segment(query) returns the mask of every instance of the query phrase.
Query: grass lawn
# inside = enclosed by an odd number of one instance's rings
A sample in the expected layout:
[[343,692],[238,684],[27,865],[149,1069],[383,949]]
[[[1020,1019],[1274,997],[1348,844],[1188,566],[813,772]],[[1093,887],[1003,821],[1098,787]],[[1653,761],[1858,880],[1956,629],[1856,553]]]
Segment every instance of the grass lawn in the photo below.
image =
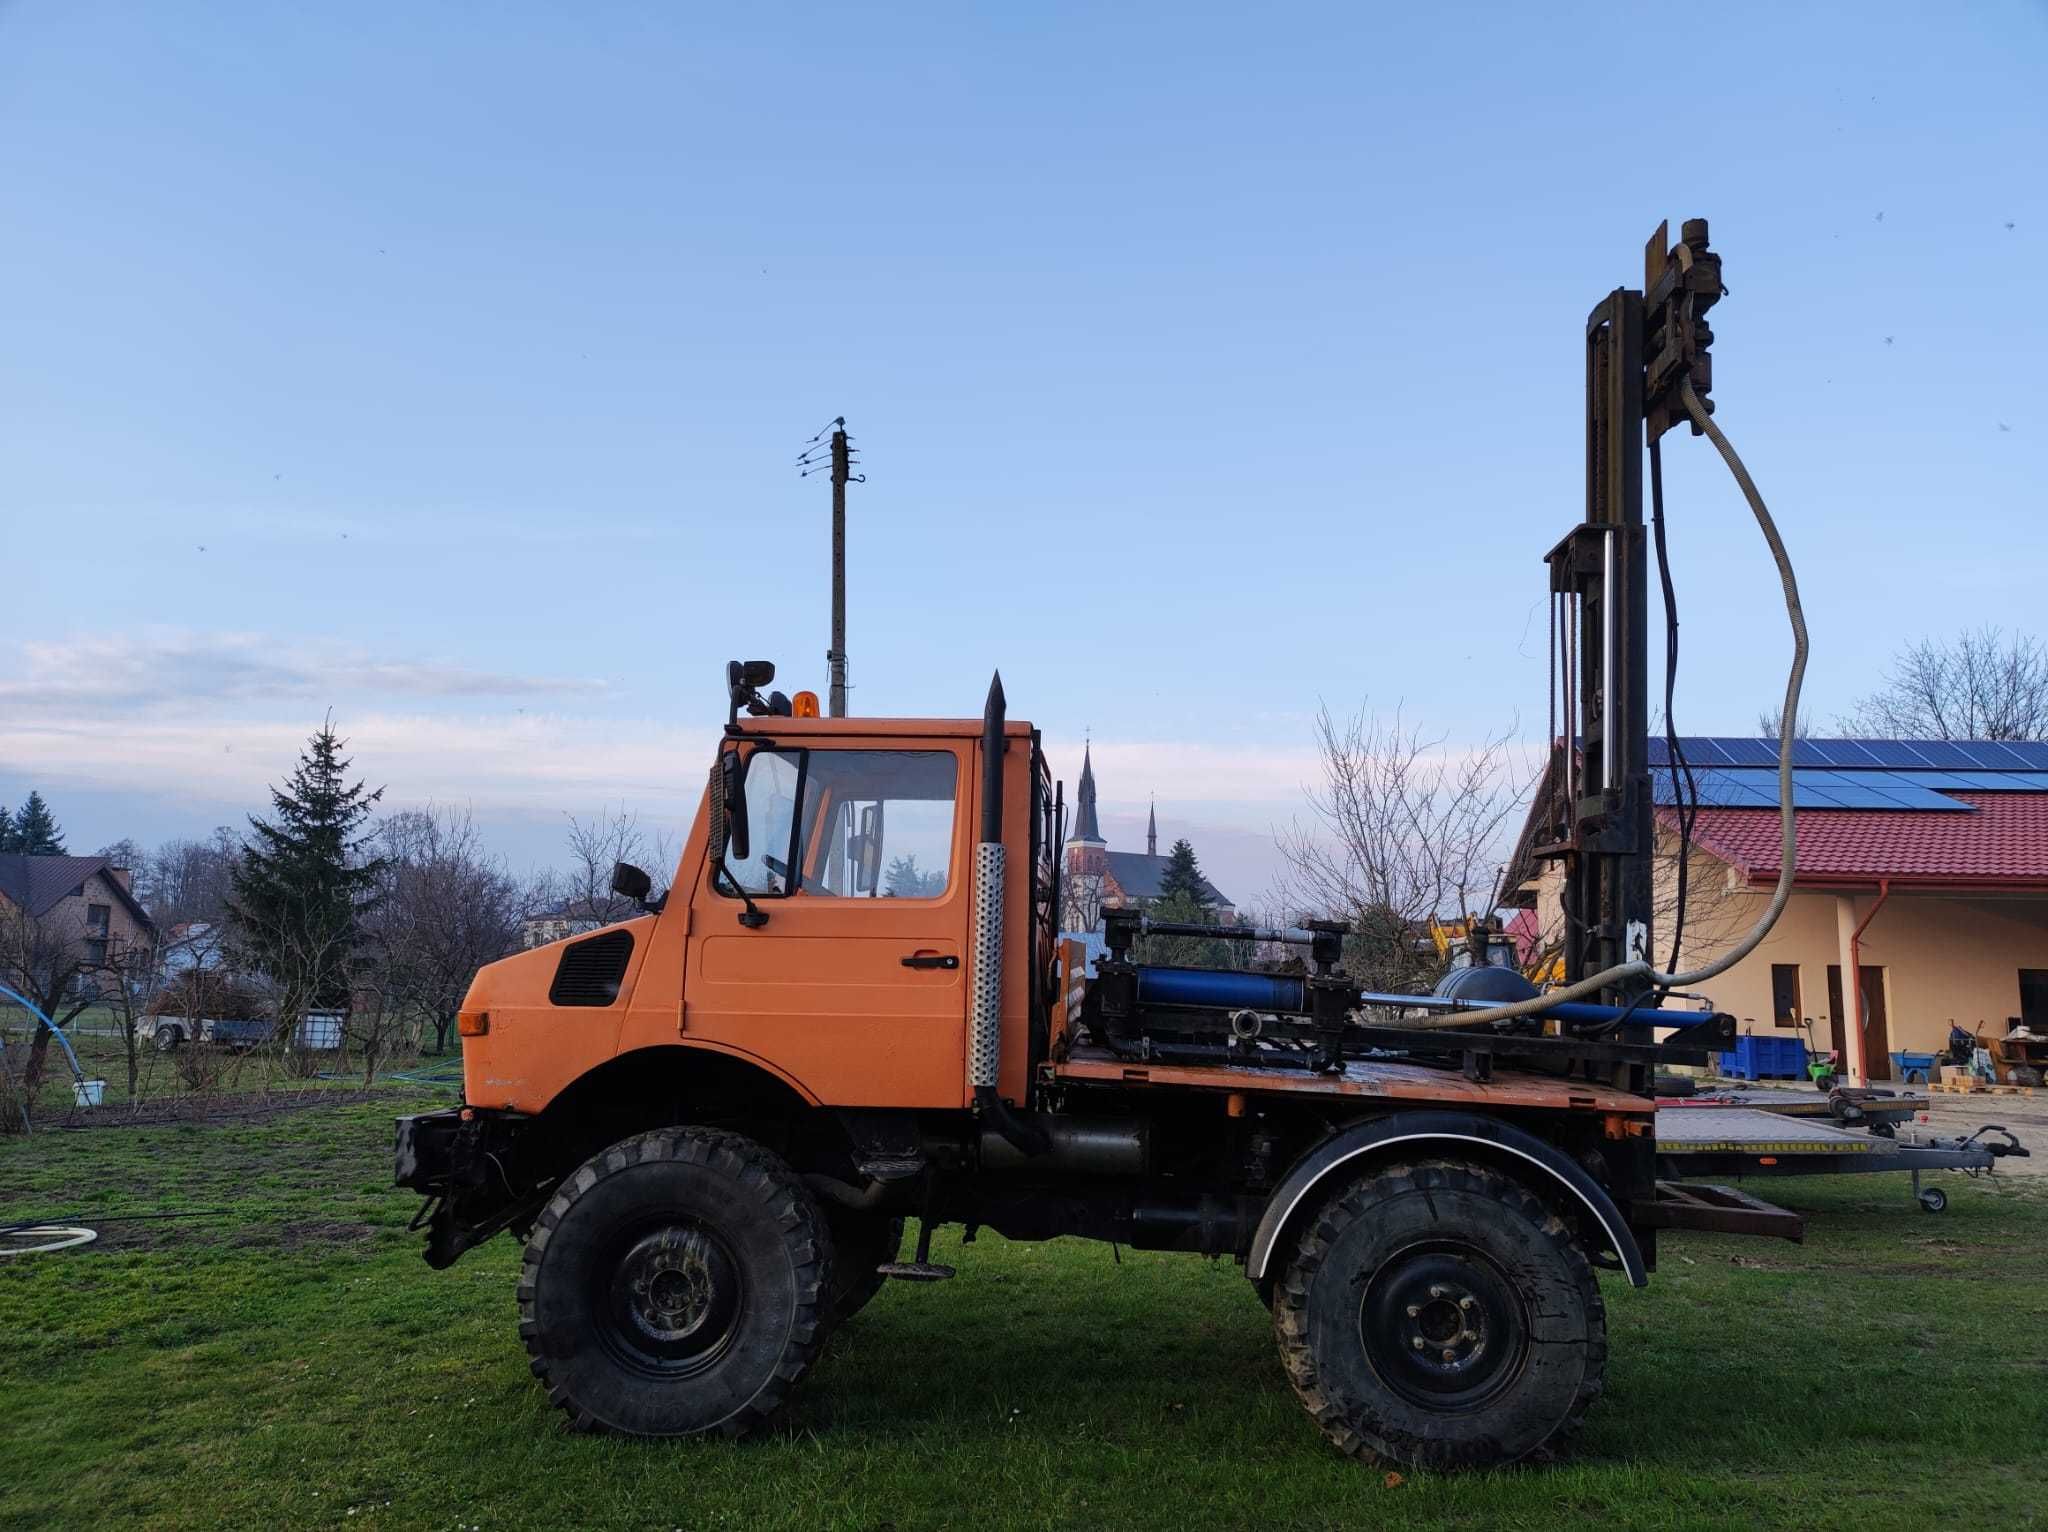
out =
[[633,1442],[567,1435],[530,1380],[514,1326],[515,1244],[502,1237],[436,1275],[402,1227],[418,1203],[389,1187],[389,1117],[435,1099],[419,1089],[244,1124],[96,1129],[0,1140],[0,1216],[226,1207],[226,1217],[105,1225],[95,1247],[0,1262],[0,1525],[520,1527],[1553,1527],[2016,1527],[2041,1525],[2048,1494],[2048,1197],[2031,1188],[1947,1179],[1949,1212],[1919,1213],[1898,1177],[1779,1184],[1779,1198],[1810,1213],[1808,1244],[1670,1236],[1649,1291],[1606,1283],[1614,1343],[1607,1388],[1568,1462],[1493,1474],[1387,1480],[1328,1450],[1282,1380],[1265,1314],[1233,1265],[1068,1242],[947,1249],[962,1276],[936,1288],[893,1287],[837,1336],[779,1428],[748,1444]]

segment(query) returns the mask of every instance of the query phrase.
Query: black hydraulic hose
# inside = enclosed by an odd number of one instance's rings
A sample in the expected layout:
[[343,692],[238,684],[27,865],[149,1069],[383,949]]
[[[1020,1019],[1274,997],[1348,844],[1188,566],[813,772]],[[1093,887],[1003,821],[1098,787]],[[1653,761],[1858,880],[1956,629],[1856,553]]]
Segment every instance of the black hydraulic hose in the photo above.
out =
[[1660,441],[1653,436],[1649,444],[1653,536],[1666,619],[1666,649],[1664,719],[1668,768],[1671,772],[1679,820],[1679,845],[1676,868],[1674,914],[1669,969],[1675,972],[1679,966],[1688,897],[1689,851],[1698,809],[1698,793],[1693,771],[1680,744],[1674,718],[1674,701],[1679,652],[1679,619],[1668,551],[1663,501]]

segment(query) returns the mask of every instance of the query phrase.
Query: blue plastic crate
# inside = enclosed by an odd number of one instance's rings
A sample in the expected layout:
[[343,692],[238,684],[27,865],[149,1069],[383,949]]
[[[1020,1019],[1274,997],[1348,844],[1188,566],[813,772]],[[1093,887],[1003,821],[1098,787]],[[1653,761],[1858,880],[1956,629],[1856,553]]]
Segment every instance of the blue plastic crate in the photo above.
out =
[[1772,1078],[1799,1079],[1806,1075],[1806,1049],[1801,1039],[1748,1034],[1737,1037],[1735,1050],[1721,1052],[1720,1071],[1724,1076],[1751,1080]]

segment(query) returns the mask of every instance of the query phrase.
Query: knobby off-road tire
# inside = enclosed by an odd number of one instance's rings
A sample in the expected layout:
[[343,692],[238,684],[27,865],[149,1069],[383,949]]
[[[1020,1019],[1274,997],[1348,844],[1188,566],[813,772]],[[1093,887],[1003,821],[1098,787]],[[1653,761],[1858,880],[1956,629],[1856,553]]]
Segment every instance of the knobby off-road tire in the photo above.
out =
[[1302,1402],[1335,1446],[1354,1456],[1438,1470],[1511,1463],[1548,1449],[1577,1424],[1602,1388],[1606,1349],[1604,1308],[1591,1267],[1562,1218],[1520,1183],[1481,1166],[1434,1160],[1373,1171],[1313,1211],[1275,1290],[1274,1321],[1282,1361]]
[[828,1311],[835,1326],[852,1317],[878,1294],[888,1280],[877,1271],[878,1265],[896,1260],[900,1254],[905,1226],[903,1218],[827,1206],[826,1211],[835,1250],[828,1299]]
[[828,1226],[810,1192],[776,1155],[740,1135],[698,1128],[669,1128],[641,1134],[602,1151],[570,1175],[539,1216],[526,1246],[519,1289],[520,1329],[535,1375],[578,1430],[607,1429],[635,1436],[743,1435],[781,1406],[812,1364],[828,1327],[827,1290],[833,1259]]

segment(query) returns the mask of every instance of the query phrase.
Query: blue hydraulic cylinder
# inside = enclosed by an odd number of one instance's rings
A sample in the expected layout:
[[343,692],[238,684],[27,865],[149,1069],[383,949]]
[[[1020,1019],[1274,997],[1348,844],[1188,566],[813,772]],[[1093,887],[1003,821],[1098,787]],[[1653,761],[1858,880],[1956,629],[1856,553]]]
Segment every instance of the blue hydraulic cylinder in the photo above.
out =
[[1300,978],[1221,970],[1202,970],[1140,965],[1137,970],[1137,999],[1140,1005],[1199,1006],[1286,1013],[1306,1011],[1303,982]]

